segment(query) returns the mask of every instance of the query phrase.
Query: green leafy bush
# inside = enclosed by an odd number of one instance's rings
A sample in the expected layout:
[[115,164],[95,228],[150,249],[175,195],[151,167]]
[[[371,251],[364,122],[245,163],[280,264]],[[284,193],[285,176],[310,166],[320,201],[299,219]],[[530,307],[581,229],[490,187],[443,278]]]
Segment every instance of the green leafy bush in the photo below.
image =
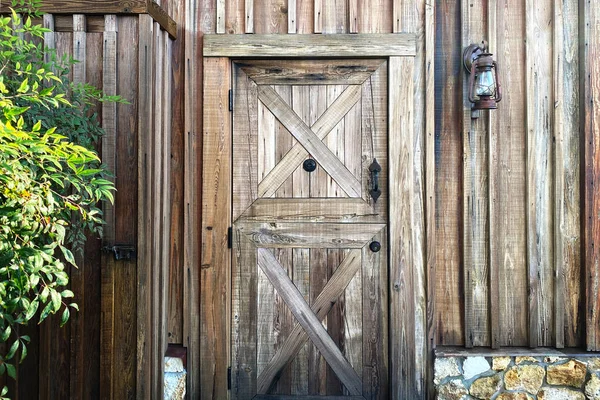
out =
[[[60,313],[62,325],[69,319],[70,309],[77,309],[77,304],[70,301],[74,293],[66,289],[69,279],[64,264],[76,265],[73,251],[82,251],[86,230],[99,233],[102,225],[101,210],[95,205],[103,200],[113,201],[114,186],[106,177],[107,173],[94,149],[102,131],[93,112],[95,101],[121,101],[115,97],[104,97],[98,90],[86,85],[73,85],[67,80],[68,70],[74,61],[53,59],[48,64],[42,62],[46,51],[41,43],[45,29],[13,11],[12,16],[0,16],[0,342],[8,342],[8,352],[0,355],[0,375],[6,373],[15,379],[15,364],[26,357],[29,337],[16,335],[17,327],[35,319],[40,323],[51,314]],[[7,391],[5,387],[0,394],[0,398],[5,398]]]

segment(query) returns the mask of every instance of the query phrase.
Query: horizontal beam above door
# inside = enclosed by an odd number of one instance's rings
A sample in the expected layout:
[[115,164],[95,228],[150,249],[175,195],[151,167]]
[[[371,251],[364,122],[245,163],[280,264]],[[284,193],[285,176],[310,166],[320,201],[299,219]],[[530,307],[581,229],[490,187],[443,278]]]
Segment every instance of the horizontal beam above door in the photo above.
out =
[[399,56],[414,56],[416,52],[415,35],[408,33],[394,33],[392,34],[346,34],[324,35],[319,34],[295,35],[277,35],[273,34],[255,35],[204,35],[204,57],[346,57],[376,57]]

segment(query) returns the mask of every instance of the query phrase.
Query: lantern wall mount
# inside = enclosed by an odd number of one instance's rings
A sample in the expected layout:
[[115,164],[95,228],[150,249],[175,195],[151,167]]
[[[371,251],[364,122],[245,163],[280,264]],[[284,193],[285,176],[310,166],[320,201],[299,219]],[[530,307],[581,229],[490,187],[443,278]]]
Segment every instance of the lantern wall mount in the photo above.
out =
[[498,75],[498,66],[491,53],[489,53],[487,42],[483,41],[482,43],[469,45],[463,52],[463,64],[467,72],[470,74],[468,82],[468,94],[469,100],[473,105],[472,110],[497,109],[497,104],[502,98],[501,87]]

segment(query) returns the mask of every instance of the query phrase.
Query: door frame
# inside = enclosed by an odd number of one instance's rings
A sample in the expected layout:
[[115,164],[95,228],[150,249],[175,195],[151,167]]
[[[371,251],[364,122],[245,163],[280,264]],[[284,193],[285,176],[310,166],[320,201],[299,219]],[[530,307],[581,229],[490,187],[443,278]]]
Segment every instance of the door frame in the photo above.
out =
[[289,35],[205,35],[203,41],[203,104],[201,229],[200,282],[194,283],[199,286],[199,342],[188,344],[189,368],[199,368],[201,397],[220,399],[228,397],[228,369],[230,361],[231,263],[231,251],[228,247],[229,230],[232,225],[232,114],[230,110],[230,91],[232,87],[232,59],[256,58],[388,58],[388,136],[389,180],[388,238],[389,242],[389,332],[390,392],[392,398],[397,398],[406,385],[413,386],[418,365],[415,314],[415,297],[413,269],[417,257],[423,257],[423,247],[414,241],[412,232],[416,194],[413,182],[414,166],[414,69],[416,50],[416,36],[409,33],[387,34]]

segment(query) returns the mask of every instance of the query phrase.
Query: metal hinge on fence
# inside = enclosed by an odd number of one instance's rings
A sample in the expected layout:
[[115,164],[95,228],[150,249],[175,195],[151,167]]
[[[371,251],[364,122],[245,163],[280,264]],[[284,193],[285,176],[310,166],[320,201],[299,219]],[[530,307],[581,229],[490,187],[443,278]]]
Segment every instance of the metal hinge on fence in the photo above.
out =
[[227,244],[229,249],[233,248],[232,247],[233,241],[233,234],[232,227],[228,227],[227,236]]
[[227,374],[227,378],[228,390],[231,390],[231,367],[228,367]]
[[116,245],[112,246],[104,246],[101,250],[105,253],[112,253],[116,261],[123,260],[129,261],[136,259],[136,250],[135,246],[131,245]]
[[229,89],[229,111],[233,111],[233,94],[232,89]]

